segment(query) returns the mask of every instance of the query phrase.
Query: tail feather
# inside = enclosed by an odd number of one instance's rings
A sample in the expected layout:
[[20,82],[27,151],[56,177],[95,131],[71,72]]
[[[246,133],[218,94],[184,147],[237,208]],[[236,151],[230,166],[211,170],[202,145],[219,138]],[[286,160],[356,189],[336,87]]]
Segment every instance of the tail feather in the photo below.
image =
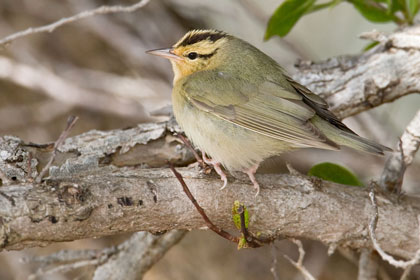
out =
[[343,140],[338,142],[338,144],[347,146],[354,149],[374,154],[384,155],[384,152],[388,152],[393,151],[392,149],[385,146],[377,143],[368,139],[363,138],[355,134],[350,133],[346,132],[340,132],[340,135],[343,136]]
[[[311,121],[326,137],[337,144],[341,146],[345,146],[361,151],[373,154],[384,155],[384,152],[392,151],[392,149],[372,141],[359,136],[349,129],[344,130],[340,127],[338,127],[316,115]],[[341,125],[344,126],[344,124]]]

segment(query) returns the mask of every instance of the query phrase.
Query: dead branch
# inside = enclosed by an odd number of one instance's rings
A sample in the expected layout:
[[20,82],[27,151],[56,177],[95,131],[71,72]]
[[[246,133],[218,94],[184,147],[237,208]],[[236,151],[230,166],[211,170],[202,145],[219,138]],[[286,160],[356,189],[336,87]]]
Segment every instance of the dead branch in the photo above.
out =
[[139,232],[134,234],[130,239],[118,246],[118,252],[97,267],[93,278],[94,280],[107,279],[142,279],[144,275],[156,262],[160,260],[169,249],[180,241],[187,232],[180,230],[176,230],[165,234],[156,236],[146,232]]
[[[67,137],[70,132],[70,131],[75,124],[79,117],[75,116],[69,116],[67,120],[66,128],[62,132],[59,137],[54,144],[53,149],[52,155],[47,163],[41,171],[35,180],[35,182],[39,184],[44,176],[48,171],[57,154],[59,148]],[[31,160],[32,159],[28,159],[29,164]],[[30,168],[31,166],[27,167]],[[29,156],[31,155],[30,153]]]
[[379,267],[378,261],[379,259],[376,255],[372,253],[372,250],[367,249],[363,249],[361,252],[358,263],[358,276],[357,280],[374,280],[378,279]]
[[380,180],[380,186],[384,189],[389,191],[393,191],[400,188],[402,183],[404,174],[406,169],[413,161],[415,155],[420,145],[420,110],[419,110],[406,128],[396,148],[394,153],[388,158],[386,163],[382,174]]
[[414,26],[388,35],[382,34],[381,40],[375,37],[368,39],[379,40],[380,44],[374,48],[360,55],[338,57],[319,62],[301,61],[296,65],[299,71],[293,77],[299,82],[319,94],[327,100],[332,110],[338,117],[342,118],[353,115],[393,100],[408,94],[420,92],[420,82],[418,78],[420,74],[420,50],[418,42],[420,37],[420,26]]
[[[378,221],[379,213],[376,197],[374,190],[371,190],[369,195],[372,205],[374,209],[374,213],[370,221],[369,226],[369,234],[373,244],[373,246],[377,252],[378,252],[382,259],[386,261],[392,265],[398,268],[403,268],[409,272],[413,266],[420,262],[420,249],[418,244],[417,248],[418,248],[414,255],[410,260],[406,261],[401,260],[397,260],[391,255],[386,253],[379,244],[376,232],[377,225]],[[417,217],[417,223],[418,240],[420,240],[420,214]],[[404,275],[407,273],[405,271]]]
[[297,261],[293,261],[289,256],[285,255],[284,256],[286,259],[300,271],[306,280],[315,280],[315,279],[311,274],[305,267],[303,264],[303,260],[305,255],[305,253],[301,240],[291,239],[292,242],[297,245],[299,253],[299,256]]
[[81,12],[75,15],[69,17],[63,18],[53,23],[43,26],[35,28],[32,27],[27,29],[10,35],[0,40],[0,46],[10,43],[15,40],[19,38],[27,36],[33,34],[47,32],[51,33],[57,28],[63,25],[71,23],[79,20],[97,15],[123,12],[127,13],[132,12],[145,6],[150,0],[141,0],[135,4],[128,6],[102,6],[95,9]]
[[29,276],[29,279],[35,279],[58,273],[63,273],[83,267],[88,266],[92,266],[96,267],[93,279],[142,279],[144,273],[166,253],[171,247],[179,242],[185,234],[185,231],[176,230],[165,234],[154,235],[146,232],[142,232],[134,233],[130,238],[119,245],[99,250],[65,250],[46,256],[40,256],[26,257],[22,261],[26,263],[36,263],[40,266],[35,273]]

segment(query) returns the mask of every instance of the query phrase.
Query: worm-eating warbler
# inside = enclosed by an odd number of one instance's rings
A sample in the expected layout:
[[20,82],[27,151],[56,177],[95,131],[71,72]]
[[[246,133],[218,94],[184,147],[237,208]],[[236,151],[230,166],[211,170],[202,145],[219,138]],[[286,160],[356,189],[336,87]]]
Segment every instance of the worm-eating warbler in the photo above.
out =
[[[189,32],[171,48],[152,50],[147,53],[170,59],[174,73],[173,91],[172,95],[173,111],[177,121],[188,137],[202,152],[203,160],[213,166],[224,182],[223,188],[227,183],[227,178],[221,168],[222,164],[227,170],[246,172],[259,194],[259,186],[254,175],[260,163],[268,157],[299,148],[312,147],[331,150],[340,150],[340,144],[358,150],[375,154],[381,154],[390,149],[374,142],[360,137],[346,126],[332,113],[328,110],[328,104],[320,97],[290,78],[281,66],[268,56],[247,42],[220,31],[208,30],[195,30]],[[207,159],[206,154],[212,158]]]

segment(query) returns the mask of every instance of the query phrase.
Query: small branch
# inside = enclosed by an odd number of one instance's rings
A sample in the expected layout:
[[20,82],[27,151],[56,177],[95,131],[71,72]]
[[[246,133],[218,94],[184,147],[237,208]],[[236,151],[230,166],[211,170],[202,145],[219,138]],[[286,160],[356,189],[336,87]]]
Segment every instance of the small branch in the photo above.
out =
[[162,235],[156,235],[146,232],[142,232],[134,233],[130,239],[118,246],[117,253],[110,257],[99,266],[95,271],[93,280],[99,280],[103,279],[114,280],[124,279],[129,280],[142,279],[145,273],[157,262],[164,256],[166,252],[180,241],[186,233],[186,231],[180,230],[174,230]]
[[252,240],[252,236],[250,236],[248,230],[246,226],[245,219],[245,215],[244,206],[240,205],[237,210],[240,216],[241,230],[243,236],[247,242],[251,242]]
[[406,128],[402,136],[401,137],[396,150],[388,159],[386,163],[382,174],[380,179],[380,183],[381,188],[389,191],[393,191],[401,187],[403,179],[404,174],[406,169],[413,161],[416,153],[419,148],[420,144],[420,110],[419,110]]
[[19,38],[27,36],[33,34],[47,32],[51,33],[57,28],[63,25],[96,15],[101,15],[105,14],[122,12],[127,13],[132,12],[145,6],[150,0],[141,0],[135,4],[128,6],[102,6],[92,10],[82,12],[72,16],[63,18],[53,23],[35,28],[29,28],[25,30],[12,34],[0,40],[0,46],[7,44]]
[[[407,261],[398,260],[394,259],[391,255],[388,254],[381,248],[377,239],[375,231],[377,226],[378,218],[379,214],[378,213],[378,208],[376,198],[373,189],[369,194],[372,205],[374,209],[374,213],[369,224],[369,232],[371,240],[375,249],[383,259],[392,265],[398,268],[402,268],[407,269],[412,267],[420,262],[420,247],[416,252],[414,256],[411,260]],[[418,237],[420,241],[420,215],[417,216],[418,221],[419,229],[418,227],[419,235]]]
[[296,239],[292,239],[290,240],[298,246],[299,256],[297,262],[293,261],[289,256],[285,255],[283,256],[300,271],[306,280],[315,280],[317,279],[313,276],[311,274],[304,266],[303,264],[303,260],[305,255],[305,252],[301,241]]
[[51,275],[57,273],[64,273],[84,267],[89,266],[94,266],[98,264],[98,260],[94,259],[96,260],[87,260],[69,264],[65,264],[45,270],[41,268],[37,270],[34,274],[29,275],[28,279],[30,280],[34,280],[41,276],[43,277],[47,275]]
[[198,203],[194,197],[191,193],[188,187],[182,177],[181,174],[176,171],[176,170],[171,163],[170,168],[171,170],[174,174],[182,186],[184,191],[197,210],[200,214],[209,228],[210,229],[222,237],[230,241],[237,243],[239,242],[239,238],[236,237],[225,231],[217,226],[213,224],[206,214],[204,210]]
[[29,276],[29,279],[34,279],[57,273],[63,273],[81,268],[87,266],[97,266],[93,279],[141,279],[145,272],[154,264],[174,245],[180,241],[187,231],[175,230],[162,235],[155,235],[145,232],[134,233],[130,238],[119,245],[106,248],[102,250],[81,250],[79,251],[65,250],[46,256],[42,256],[28,257],[21,260],[26,263],[36,263],[40,266],[35,273]]
[[372,250],[368,249],[363,249],[361,252],[359,259],[358,266],[358,276],[357,280],[369,280],[378,279],[378,268],[379,268],[377,255],[372,253]]
[[274,243],[271,243],[270,248],[271,246],[272,264],[270,270],[271,274],[272,272],[273,278],[275,280],[280,280],[279,277],[277,269],[277,263],[278,263],[276,247]]
[[329,103],[331,111],[341,119],[370,109],[384,103],[391,102],[405,95],[420,92],[420,83],[418,79],[420,62],[419,33],[420,25],[402,29],[390,34],[375,34],[379,41],[379,45],[360,55],[334,57],[320,62],[302,61],[297,64],[298,72],[292,77],[298,82],[320,95]]
[[35,181],[36,183],[40,183],[42,179],[46,173],[49,169],[56,156],[58,149],[62,144],[67,137],[71,130],[75,124],[77,122],[78,118],[77,116],[69,116],[67,120],[66,128],[64,130],[60,135],[56,142],[54,144],[53,151],[49,161],[48,162],[42,170],[37,177]]
[[177,133],[176,136],[190,149],[194,156],[196,160],[203,169],[206,168],[206,165],[202,159],[198,154],[196,150],[194,148],[191,143],[185,136],[180,133]]

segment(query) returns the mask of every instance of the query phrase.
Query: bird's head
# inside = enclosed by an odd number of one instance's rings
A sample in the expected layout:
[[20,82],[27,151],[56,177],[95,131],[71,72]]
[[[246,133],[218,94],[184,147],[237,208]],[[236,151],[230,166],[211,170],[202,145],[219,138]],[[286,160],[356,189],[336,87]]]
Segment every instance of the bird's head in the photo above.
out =
[[198,71],[213,69],[223,63],[225,56],[223,55],[233,37],[221,31],[209,30],[193,30],[184,35],[179,41],[170,48],[151,50],[146,53],[163,57],[169,59],[173,67],[174,75],[175,73],[174,81]]

